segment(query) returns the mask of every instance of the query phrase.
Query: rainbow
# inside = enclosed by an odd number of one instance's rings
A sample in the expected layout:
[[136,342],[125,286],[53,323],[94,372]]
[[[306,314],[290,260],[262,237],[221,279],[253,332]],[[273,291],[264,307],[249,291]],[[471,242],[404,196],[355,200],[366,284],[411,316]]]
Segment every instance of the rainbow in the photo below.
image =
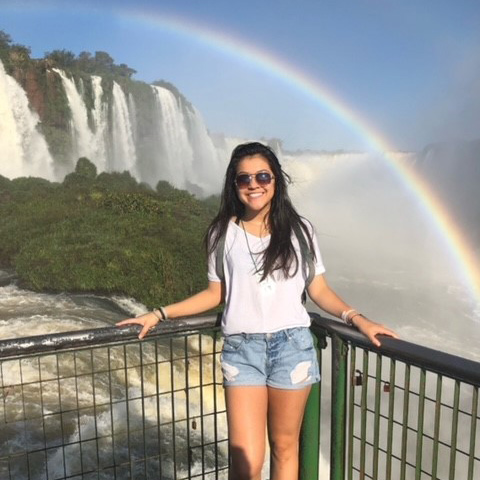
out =
[[[174,35],[178,35],[204,45],[235,59],[246,63],[275,78],[302,94],[338,119],[369,146],[375,152],[382,156],[394,170],[418,200],[427,217],[431,219],[433,225],[446,246],[459,270],[460,277],[469,289],[475,301],[480,302],[480,269],[473,250],[447,210],[425,181],[404,163],[394,155],[396,149],[364,118],[357,113],[336,94],[318,79],[311,77],[297,67],[272,53],[249,43],[243,38],[239,38],[181,16],[149,9],[145,10],[123,6],[109,12],[121,22],[139,23],[161,29]],[[92,8],[87,6],[75,6],[80,10]]]
[[384,158],[409,188],[418,200],[425,213],[429,217],[453,258],[463,280],[476,301],[480,301],[480,269],[473,250],[445,207],[424,180],[394,155],[395,148],[364,118],[354,111],[337,95],[317,79],[311,77],[298,68],[272,53],[261,49],[240,38],[222,32],[200,24],[184,17],[152,11],[122,10],[118,14],[123,21],[144,23],[174,34],[184,36],[236,59],[245,62],[274,77],[306,96],[312,101],[328,111],[365,141],[367,145]]

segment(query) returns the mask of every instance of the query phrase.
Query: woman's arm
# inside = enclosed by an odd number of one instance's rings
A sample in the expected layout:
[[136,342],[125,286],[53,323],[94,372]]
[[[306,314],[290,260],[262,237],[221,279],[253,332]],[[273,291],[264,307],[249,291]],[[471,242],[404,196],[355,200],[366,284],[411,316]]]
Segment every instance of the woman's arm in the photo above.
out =
[[[347,304],[331,289],[323,275],[316,275],[308,288],[308,293],[313,302],[321,309],[330,314],[339,318],[341,317],[343,312],[354,310]],[[374,322],[362,315],[354,315],[352,318],[352,324],[371,340],[374,345],[380,346],[380,341],[375,337],[380,334],[399,338],[396,333],[382,325]]]
[[[209,310],[216,307],[222,303],[224,299],[224,284],[221,282],[209,282],[208,287],[204,290],[182,301],[163,307],[168,318],[174,318],[198,314]],[[142,339],[148,332],[152,328],[159,322],[159,318],[152,311],[138,317],[124,320],[115,325],[122,326],[133,324],[138,324],[143,327],[138,337]]]

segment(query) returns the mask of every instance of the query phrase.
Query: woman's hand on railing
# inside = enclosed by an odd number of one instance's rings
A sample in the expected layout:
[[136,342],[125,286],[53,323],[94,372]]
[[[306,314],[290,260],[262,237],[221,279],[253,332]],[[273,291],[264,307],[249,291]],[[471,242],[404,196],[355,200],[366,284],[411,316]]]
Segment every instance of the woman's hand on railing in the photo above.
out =
[[378,340],[377,335],[386,335],[395,338],[399,338],[399,336],[392,330],[388,328],[381,324],[372,321],[362,315],[357,315],[353,320],[353,325],[358,328],[359,331],[369,338],[370,341],[377,347],[381,346],[381,342]]
[[120,327],[137,324],[143,327],[138,337],[140,339],[144,338],[150,330],[156,326],[160,319],[152,312],[148,313],[144,314],[137,317],[133,318],[126,319],[117,323],[116,322],[116,326]]

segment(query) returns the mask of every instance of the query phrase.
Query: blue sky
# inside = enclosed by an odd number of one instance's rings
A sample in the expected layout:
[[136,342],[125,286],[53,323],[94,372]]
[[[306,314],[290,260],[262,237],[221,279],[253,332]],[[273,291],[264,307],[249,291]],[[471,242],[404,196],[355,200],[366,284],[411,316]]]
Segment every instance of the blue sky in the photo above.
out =
[[[364,149],[367,145],[363,121],[392,147],[405,150],[417,150],[432,142],[480,138],[480,3],[476,0],[245,0],[241,2],[220,0],[110,1],[17,1],[0,0],[0,29],[10,34],[14,42],[31,47],[33,58],[55,49],[67,49],[77,54],[83,51],[107,51],[118,63],[125,63],[137,70],[136,79],[149,82],[159,79],[170,81],[200,110],[210,131],[234,136],[256,138],[281,137],[287,149]],[[260,52],[283,63],[329,91],[357,117],[355,121],[343,118],[328,97],[315,101],[291,78],[252,57],[239,55],[245,51]],[[221,38],[231,42],[229,48],[222,46]]]

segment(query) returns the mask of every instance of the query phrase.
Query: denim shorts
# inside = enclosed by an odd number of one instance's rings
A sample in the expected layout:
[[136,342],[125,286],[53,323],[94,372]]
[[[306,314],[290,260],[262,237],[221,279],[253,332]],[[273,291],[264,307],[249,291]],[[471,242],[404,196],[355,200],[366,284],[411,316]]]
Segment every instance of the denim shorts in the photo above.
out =
[[272,333],[248,334],[236,334],[225,336],[221,357],[221,362],[224,386],[266,386],[284,389],[301,389],[319,381],[320,377],[317,352],[313,344],[312,336],[308,327],[296,327]]

